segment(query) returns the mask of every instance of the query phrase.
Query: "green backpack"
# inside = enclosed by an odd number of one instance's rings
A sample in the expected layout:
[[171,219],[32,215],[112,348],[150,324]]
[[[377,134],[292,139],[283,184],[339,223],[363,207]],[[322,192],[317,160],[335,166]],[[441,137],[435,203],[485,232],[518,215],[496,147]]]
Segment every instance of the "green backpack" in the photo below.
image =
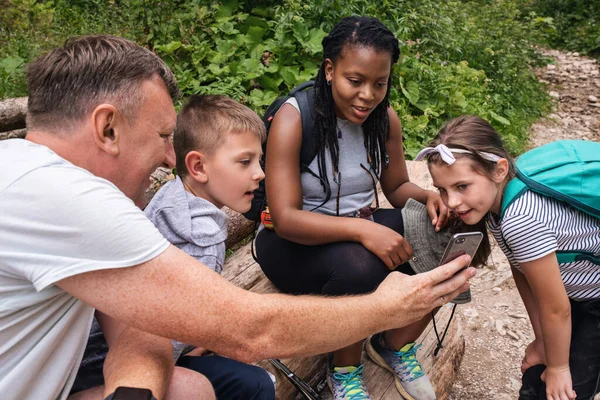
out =
[[[516,161],[516,177],[509,182],[505,188],[502,201],[500,219],[504,216],[505,210],[519,197],[528,190],[566,202],[572,206],[600,220],[600,143],[580,140],[559,140],[531,150],[518,157]],[[587,260],[598,263],[598,258],[589,253],[583,252],[565,252],[557,251],[558,263],[566,263],[581,260]]]

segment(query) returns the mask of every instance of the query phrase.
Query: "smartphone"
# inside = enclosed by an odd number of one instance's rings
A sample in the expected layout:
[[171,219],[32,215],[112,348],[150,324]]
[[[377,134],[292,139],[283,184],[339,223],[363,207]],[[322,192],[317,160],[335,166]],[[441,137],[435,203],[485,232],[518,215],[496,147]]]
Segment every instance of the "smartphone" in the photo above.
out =
[[445,264],[464,254],[468,254],[472,260],[483,238],[483,232],[466,232],[464,233],[460,233],[454,234],[448,243],[440,261],[440,265]]

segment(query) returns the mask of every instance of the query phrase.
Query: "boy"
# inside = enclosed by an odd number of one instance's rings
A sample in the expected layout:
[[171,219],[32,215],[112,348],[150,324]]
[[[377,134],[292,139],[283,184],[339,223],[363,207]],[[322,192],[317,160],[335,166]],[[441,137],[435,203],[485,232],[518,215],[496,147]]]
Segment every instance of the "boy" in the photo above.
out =
[[[264,176],[259,160],[262,155],[262,143],[266,138],[265,126],[258,116],[247,107],[225,96],[204,95],[191,97],[179,112],[173,140],[175,150],[177,175],[176,179],[165,184],[156,194],[144,212],[167,240],[218,273],[222,271],[225,256],[227,232],[227,216],[221,209],[224,205],[241,214],[250,209],[253,193]],[[273,385],[266,371],[260,368],[217,356],[201,357],[202,350],[173,341],[176,364],[204,374],[213,384],[217,398],[254,398],[258,399],[275,398]]]
[[[242,214],[250,209],[253,192],[264,177],[259,161],[262,154],[262,143],[266,138],[265,126],[258,116],[247,107],[225,96],[205,95],[191,97],[181,109],[178,115],[176,128],[173,136],[177,173],[176,179],[166,183],[156,194],[146,208],[145,213],[167,240],[218,273],[222,271],[225,255],[225,241],[227,237],[227,215],[220,209],[225,206]],[[214,389],[217,398],[230,399],[275,399],[274,385],[268,373],[261,368],[218,356],[200,356],[207,351],[173,340],[173,354],[176,365],[196,371],[207,377]],[[104,383],[102,369],[108,348],[99,325],[94,321],[85,354],[71,393],[75,393]]]

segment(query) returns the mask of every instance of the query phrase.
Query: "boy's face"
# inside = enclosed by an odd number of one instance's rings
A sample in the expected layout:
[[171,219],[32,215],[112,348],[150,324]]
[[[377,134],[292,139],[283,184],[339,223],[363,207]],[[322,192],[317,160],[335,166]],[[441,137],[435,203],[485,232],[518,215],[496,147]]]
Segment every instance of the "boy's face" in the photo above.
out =
[[226,206],[235,211],[241,213],[249,211],[253,197],[253,191],[258,188],[259,183],[265,176],[259,162],[262,155],[262,148],[260,140],[256,135],[250,132],[241,132],[239,133],[228,133],[225,142],[218,147],[213,154],[207,156],[204,163],[204,168],[208,178],[204,188],[207,199],[220,208]]

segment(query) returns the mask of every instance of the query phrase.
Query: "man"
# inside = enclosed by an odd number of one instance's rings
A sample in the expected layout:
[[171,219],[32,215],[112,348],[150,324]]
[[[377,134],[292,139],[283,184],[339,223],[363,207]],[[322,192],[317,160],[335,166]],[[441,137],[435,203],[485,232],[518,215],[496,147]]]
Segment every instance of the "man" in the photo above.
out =
[[[176,117],[172,101],[179,94],[172,73],[160,59],[144,48],[124,39],[104,35],[83,37],[69,42],[32,63],[28,69],[29,98],[27,120],[28,140],[8,140],[0,143],[0,209],[6,210],[0,223],[0,393],[17,398],[67,398],[85,347],[95,308],[111,349],[104,370],[106,381],[104,396],[113,392],[117,386],[148,387],[156,398],[177,397],[177,391],[192,388],[185,383],[190,381],[201,391],[209,392],[201,378],[173,369],[169,341],[154,335],[204,347],[245,362],[274,357],[288,357],[321,353],[356,342],[370,334],[414,322],[468,288],[468,279],[476,274],[472,268],[456,273],[468,263],[467,256],[427,273],[409,277],[393,272],[372,295],[334,298],[255,294],[236,287],[167,242],[142,213],[150,174],[159,166],[173,167],[174,155],[171,139]],[[343,316],[352,315],[358,322],[349,326]]]

